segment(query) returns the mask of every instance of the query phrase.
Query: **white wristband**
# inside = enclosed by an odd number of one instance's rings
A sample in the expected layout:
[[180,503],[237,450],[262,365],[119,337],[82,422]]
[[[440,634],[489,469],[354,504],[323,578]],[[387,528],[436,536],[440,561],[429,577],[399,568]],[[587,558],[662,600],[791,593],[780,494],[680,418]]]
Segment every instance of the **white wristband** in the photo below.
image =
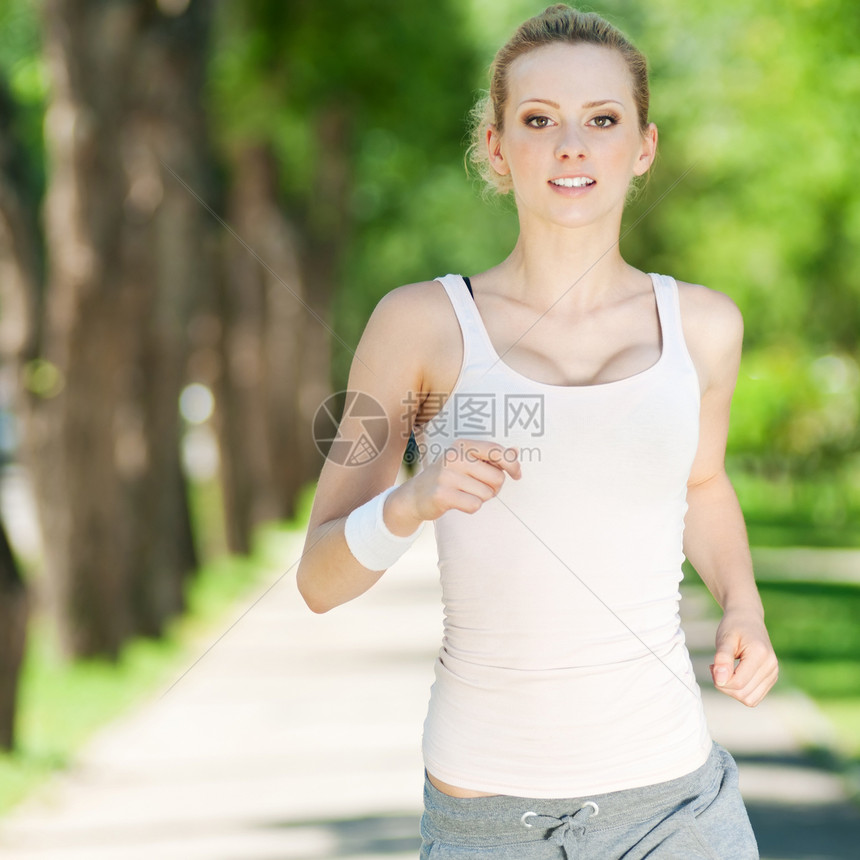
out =
[[403,536],[395,535],[387,527],[383,518],[383,509],[385,501],[390,493],[397,489],[397,484],[387,489],[353,511],[347,516],[345,524],[345,537],[349,550],[359,563],[372,571],[387,570],[400,558],[418,537],[424,527],[424,521],[411,535]]

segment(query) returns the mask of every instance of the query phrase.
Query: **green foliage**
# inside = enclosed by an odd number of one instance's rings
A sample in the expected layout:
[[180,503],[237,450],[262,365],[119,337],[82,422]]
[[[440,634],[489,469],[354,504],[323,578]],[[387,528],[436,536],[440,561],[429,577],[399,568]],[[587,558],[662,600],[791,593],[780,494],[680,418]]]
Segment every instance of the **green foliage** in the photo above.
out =
[[855,50],[860,29],[860,11],[854,2],[735,0],[720,4],[682,5],[671,0],[650,3],[642,41],[653,67],[653,117],[660,129],[664,156],[655,173],[655,191],[666,188],[688,165],[694,170],[649,217],[647,226],[637,235],[637,252],[656,246],[661,266],[687,280],[704,283],[732,294],[747,316],[747,343],[778,342],[793,335],[819,348],[852,350],[857,341],[860,292],[856,247],[860,225],[860,167],[854,153],[860,130],[860,118],[852,108],[860,94],[860,64]]
[[[348,113],[351,139],[345,142],[351,155],[359,159],[359,177],[369,183],[373,177],[361,171],[363,157],[372,163],[381,150],[392,159],[380,181],[397,178],[400,186],[388,191],[406,191],[409,181],[421,183],[425,169],[456,157],[457,129],[469,104],[470,92],[462,83],[473,75],[473,54],[464,37],[458,7],[451,3],[417,4],[407,13],[395,0],[381,0],[360,4],[299,2],[285,3],[270,0],[222,4],[217,30],[219,44],[211,65],[211,96],[218,134],[228,140],[259,140],[272,142],[283,161],[286,192],[315,193],[306,182],[317,174],[317,118],[332,105]],[[381,195],[365,188],[356,201],[360,214],[370,197],[381,202]],[[396,139],[396,151],[391,150],[391,141]]]
[[[453,234],[462,246],[464,231],[480,205],[471,193],[463,171],[461,145],[477,72],[476,54],[469,40],[462,3],[442,2],[404,7],[393,0],[377,0],[360,4],[234,0],[221,6],[209,90],[217,138],[225,149],[249,141],[266,142],[277,153],[281,167],[281,192],[288,215],[305,226],[321,197],[320,186],[333,171],[347,171],[351,190],[345,215],[348,228],[343,234],[342,277],[334,311],[335,325],[347,343],[356,343],[376,301],[399,284],[449,271],[446,243]],[[319,138],[325,118],[334,110],[342,118],[344,163],[324,163]],[[352,354],[342,349],[334,355],[334,376],[345,382]],[[477,247],[487,246],[487,233],[477,233]]]
[[750,352],[745,356],[734,397],[732,424],[729,447],[730,454],[745,457],[749,466],[771,474],[786,472],[805,478],[819,472],[831,472],[860,449],[860,368],[855,358],[847,352],[815,354],[799,342],[792,345],[778,344]]
[[41,199],[45,185],[45,170],[42,128],[47,94],[48,78],[45,59],[41,52],[38,12],[40,4],[31,0],[0,0],[0,89],[8,90],[8,97],[14,104],[12,133],[19,150],[24,156],[14,168],[20,175],[16,178],[28,188],[34,199]]
[[857,469],[842,469],[835,475],[822,474],[803,480],[786,475],[770,478],[739,469],[733,469],[730,464],[729,470],[743,510],[751,544],[755,546],[774,547],[796,546],[827,547],[860,547],[860,530],[856,527],[860,517],[860,482]]

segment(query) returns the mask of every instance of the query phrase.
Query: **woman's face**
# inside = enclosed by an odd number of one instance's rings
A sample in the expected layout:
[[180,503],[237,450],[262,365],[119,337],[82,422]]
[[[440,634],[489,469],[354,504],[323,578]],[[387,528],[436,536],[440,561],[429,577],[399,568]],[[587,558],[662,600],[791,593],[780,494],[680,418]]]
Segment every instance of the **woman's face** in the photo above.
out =
[[504,114],[504,131],[500,134],[492,126],[487,137],[491,164],[499,173],[510,174],[521,219],[529,214],[568,227],[581,226],[612,215],[620,218],[631,177],[645,173],[655,158],[657,131],[652,122],[644,136],[640,131],[629,70],[620,52],[589,44],[556,44],[541,47],[517,58],[508,69],[508,99]]

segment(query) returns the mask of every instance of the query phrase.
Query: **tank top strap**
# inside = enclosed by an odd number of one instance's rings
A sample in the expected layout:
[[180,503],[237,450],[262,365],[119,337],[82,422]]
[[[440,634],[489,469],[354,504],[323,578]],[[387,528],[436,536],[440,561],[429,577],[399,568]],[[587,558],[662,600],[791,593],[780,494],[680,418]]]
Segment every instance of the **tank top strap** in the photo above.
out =
[[672,276],[654,273],[650,273],[654,284],[663,341],[663,349],[668,356],[692,366],[692,360],[688,351],[682,328],[678,287],[676,280]]
[[483,324],[471,291],[462,276],[458,274],[449,274],[436,279],[444,287],[452,304],[462,331],[466,353],[466,359],[479,357],[495,360],[485,345],[483,333]]

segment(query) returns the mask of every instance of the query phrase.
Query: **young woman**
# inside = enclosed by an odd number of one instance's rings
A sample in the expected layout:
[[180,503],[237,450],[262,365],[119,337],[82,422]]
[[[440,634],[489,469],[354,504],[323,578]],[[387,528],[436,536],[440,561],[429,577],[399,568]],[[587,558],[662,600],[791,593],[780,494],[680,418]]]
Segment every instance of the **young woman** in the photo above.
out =
[[[655,156],[658,130],[649,119],[646,59],[604,19],[556,4],[523,24],[497,55],[472,151],[496,190],[514,194],[520,225],[519,241],[505,261],[470,279],[454,275],[394,289],[377,304],[357,349],[348,386],[379,401],[395,432],[378,457],[360,466],[323,465],[297,584],[311,609],[323,612],[365,592],[416,538],[426,521],[435,521],[446,623],[423,736],[425,775],[422,858],[600,858],[716,858],[746,860],[759,855],[737,782],[736,761],[709,734],[678,615],[682,558],[687,554],[723,610],[712,671],[716,688],[750,707],[759,703],[777,679],[777,663],[765,628],[741,511],[723,465],[730,404],[739,364],[743,321],[731,299],[710,289],[639,271],[622,260],[618,245],[622,212],[632,179],[647,172]],[[397,487],[393,485],[412,430],[421,454],[421,471]],[[360,418],[345,415],[340,431],[357,439]]]

